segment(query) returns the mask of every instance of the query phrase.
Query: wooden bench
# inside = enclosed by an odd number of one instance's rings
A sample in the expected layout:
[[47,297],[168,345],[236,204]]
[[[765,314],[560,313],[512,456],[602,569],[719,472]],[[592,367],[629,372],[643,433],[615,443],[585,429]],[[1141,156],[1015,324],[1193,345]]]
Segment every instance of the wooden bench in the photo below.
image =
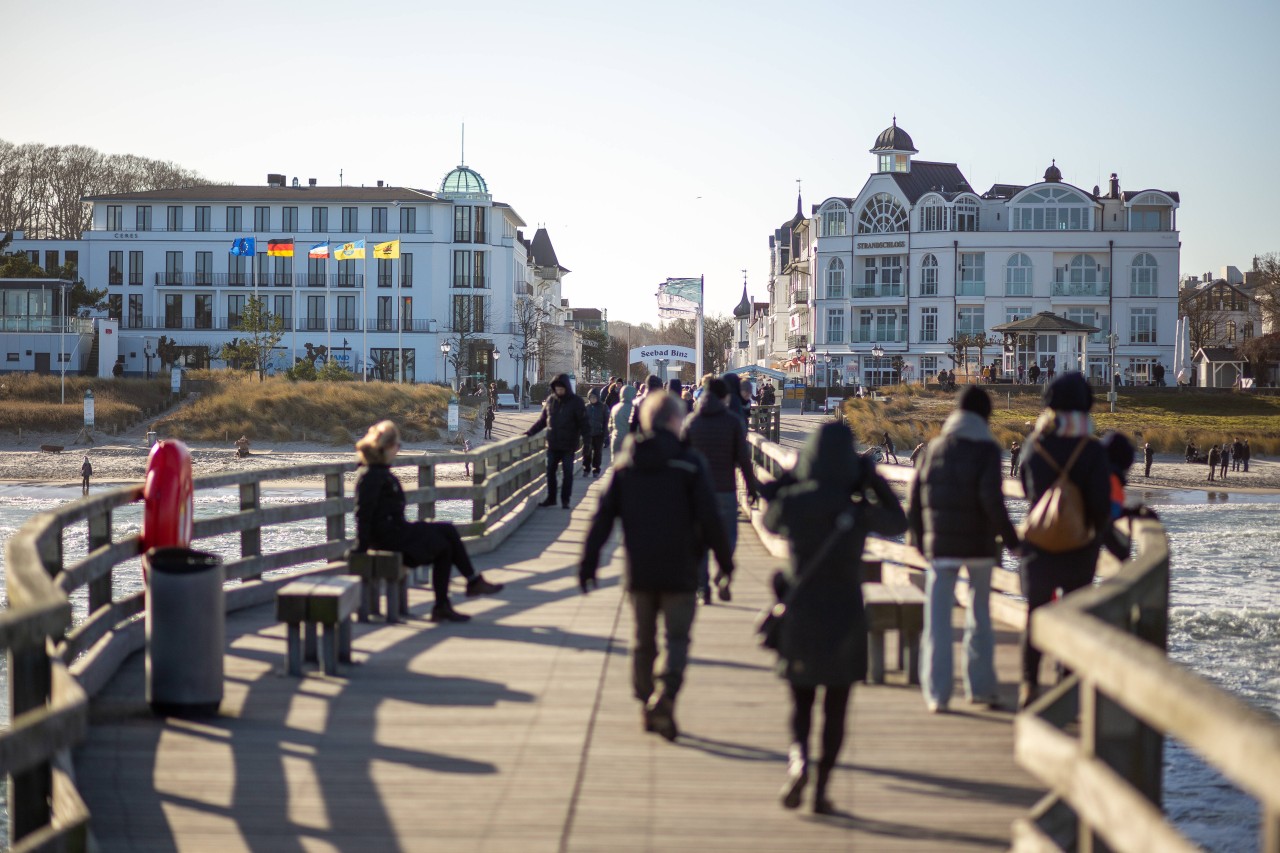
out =
[[350,573],[360,578],[363,584],[363,592],[360,599],[359,618],[360,622],[367,622],[371,614],[378,615],[381,596],[384,589],[386,597],[386,623],[397,623],[408,611],[408,571],[399,552],[381,551],[349,554],[348,563]]
[[[325,675],[336,675],[338,662],[351,663],[351,615],[355,612],[360,596],[360,579],[350,576],[297,579],[278,590],[276,600],[277,618],[287,624],[287,645],[286,668],[290,676],[301,676],[304,661],[317,662]],[[324,629],[319,638],[320,650],[317,656],[317,632],[322,625]]]
[[499,393],[496,397],[496,405],[497,409],[510,408],[519,408],[519,405],[514,394],[510,393]]
[[885,632],[891,630],[898,631],[898,668],[906,672],[908,684],[919,684],[919,654],[924,615],[924,594],[914,586],[897,584],[863,583],[862,589],[868,626],[869,641],[868,652],[869,660],[868,683],[883,684],[885,677]]

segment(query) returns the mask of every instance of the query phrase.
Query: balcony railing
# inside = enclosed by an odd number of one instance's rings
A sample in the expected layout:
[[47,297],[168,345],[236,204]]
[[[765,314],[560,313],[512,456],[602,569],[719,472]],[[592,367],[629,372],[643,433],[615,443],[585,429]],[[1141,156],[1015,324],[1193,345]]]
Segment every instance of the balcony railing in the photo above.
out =
[[957,288],[956,292],[957,296],[975,296],[980,297],[986,295],[986,284],[982,281],[962,281],[957,283]]
[[47,316],[2,316],[0,320],[0,331],[10,332],[86,334],[94,330],[93,320],[75,317]]
[[275,273],[254,276],[249,273],[224,273],[190,272],[177,273],[157,272],[154,276],[156,286],[175,287],[254,287],[264,288],[273,287],[308,287],[363,288],[364,274],[353,273],[325,274],[295,273],[291,274]]
[[1052,295],[1064,297],[1105,297],[1110,295],[1111,290],[1109,281],[1084,283],[1078,282],[1071,282],[1058,279],[1053,282]]
[[901,282],[896,284],[862,285],[853,285],[851,289],[853,298],[903,297],[905,293],[905,287]]
[[788,335],[786,339],[788,351],[806,350],[808,345],[808,335]]
[[454,275],[453,288],[487,289],[489,281],[488,277],[481,276]]
[[797,289],[789,291],[789,306],[794,307],[798,305],[808,304],[809,300],[809,291],[806,289]]
[[843,345],[845,342],[845,336],[843,331],[828,330],[824,343],[830,345]]
[[901,343],[907,341],[907,329],[896,328],[860,328],[855,331],[852,339],[852,343]]

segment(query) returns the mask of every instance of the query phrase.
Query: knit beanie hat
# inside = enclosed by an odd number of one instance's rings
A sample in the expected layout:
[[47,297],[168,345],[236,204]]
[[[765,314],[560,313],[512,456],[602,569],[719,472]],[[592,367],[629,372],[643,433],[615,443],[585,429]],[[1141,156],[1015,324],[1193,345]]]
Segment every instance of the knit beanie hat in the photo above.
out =
[[975,385],[964,388],[957,394],[957,406],[960,410],[972,412],[981,416],[984,420],[988,420],[992,412],[993,408],[989,394],[983,389]]
[[1072,411],[1089,412],[1093,404],[1093,393],[1084,376],[1079,371],[1071,371],[1060,375],[1047,385],[1043,393],[1043,402],[1046,407],[1058,411]]

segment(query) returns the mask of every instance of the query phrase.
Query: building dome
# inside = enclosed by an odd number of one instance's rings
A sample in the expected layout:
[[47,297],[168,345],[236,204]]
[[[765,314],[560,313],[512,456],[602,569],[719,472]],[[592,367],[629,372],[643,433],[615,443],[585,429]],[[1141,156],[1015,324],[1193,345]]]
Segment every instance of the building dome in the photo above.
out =
[[1051,162],[1051,166],[1046,169],[1043,178],[1044,182],[1062,182],[1062,173],[1056,166],[1056,159]]
[[441,182],[440,195],[488,195],[487,184],[479,173],[463,165],[460,165],[447,174]]
[[895,117],[891,126],[880,133],[871,152],[892,151],[897,151],[913,153],[918,153],[914,146],[910,135],[902,129],[897,127]]
[[750,315],[752,306],[747,294],[746,284],[744,282],[743,294],[740,302],[733,311],[733,316],[737,319],[742,319],[746,318]]

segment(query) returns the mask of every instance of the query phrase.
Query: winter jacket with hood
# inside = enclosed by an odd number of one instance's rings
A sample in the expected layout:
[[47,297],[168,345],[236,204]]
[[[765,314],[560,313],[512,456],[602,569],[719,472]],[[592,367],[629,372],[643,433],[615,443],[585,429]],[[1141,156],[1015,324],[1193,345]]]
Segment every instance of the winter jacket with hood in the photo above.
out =
[[728,410],[739,417],[745,430],[750,428],[746,402],[741,397],[741,379],[739,375],[734,373],[725,373],[721,377],[728,387],[729,391],[727,406]]
[[603,436],[606,432],[609,413],[604,404],[597,399],[593,402],[589,402],[584,409],[588,421],[589,433],[592,437],[597,436]]
[[622,387],[620,402],[613,406],[610,413],[613,426],[612,453],[616,456],[621,450],[624,439],[631,433],[630,425],[637,391],[635,387],[629,384]]
[[[554,378],[550,384],[552,392],[544,401],[539,418],[525,434],[532,437],[542,430],[547,429],[546,445],[548,450],[574,452],[589,436],[589,426],[584,404],[581,398],[573,393],[567,374],[560,374]],[[555,392],[557,385],[567,390],[563,397],[558,396]]]
[[1019,541],[1003,500],[1001,451],[985,419],[975,412],[958,410],[948,416],[938,437],[928,444],[910,491],[908,507],[909,543],[916,545],[926,557],[975,557],[998,558],[1000,553],[999,535],[1007,547],[1015,547]]
[[730,412],[723,401],[710,393],[704,393],[695,410],[686,420],[683,429],[683,440],[706,458],[716,493],[736,492],[735,468],[742,472],[748,493],[753,496],[758,492],[758,486],[754,473],[745,431],[739,418]]
[[722,571],[730,576],[734,570],[732,554],[718,511],[705,461],[700,454],[682,445],[675,434],[661,429],[649,434],[641,433],[627,441],[610,474],[586,539],[581,564],[582,577],[595,577],[600,551],[610,536],[615,520],[621,519],[626,557],[626,589],[636,591],[693,593],[697,587],[698,566],[709,545]]

